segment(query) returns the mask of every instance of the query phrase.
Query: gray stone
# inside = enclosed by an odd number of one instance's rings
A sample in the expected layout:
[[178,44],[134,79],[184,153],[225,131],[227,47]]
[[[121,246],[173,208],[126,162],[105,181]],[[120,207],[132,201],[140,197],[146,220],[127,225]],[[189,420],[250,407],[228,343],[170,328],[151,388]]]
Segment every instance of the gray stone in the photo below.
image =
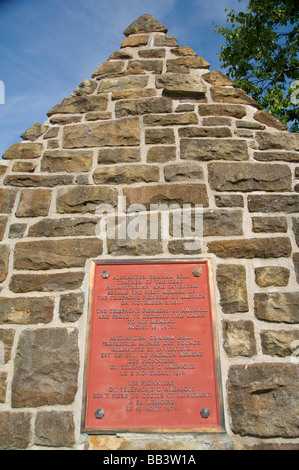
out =
[[66,273],[44,274],[16,274],[11,277],[10,288],[11,291],[16,293],[39,292],[52,292],[70,290],[74,290],[81,287],[84,277],[84,273],[80,272],[68,272]]
[[267,438],[273,437],[292,438],[298,437],[299,433],[296,409],[299,397],[298,386],[298,382],[299,366],[295,364],[277,363],[260,363],[262,364],[244,365],[238,365],[230,367],[227,385],[228,397],[228,404],[231,415],[231,426],[234,433],[244,436],[249,436]]
[[228,265],[224,264],[218,266],[216,274],[218,288],[220,292],[220,303],[224,313],[230,313],[245,312],[249,311],[246,280],[246,271],[244,266],[234,265]]
[[69,411],[38,411],[35,423],[35,436],[34,443],[37,445],[51,447],[69,447],[75,445],[75,428],[73,414]]
[[288,214],[291,213],[295,213],[299,212],[299,195],[286,195],[282,194],[276,195],[268,195],[261,194],[257,195],[248,195],[248,206],[249,212],[259,212],[268,213],[283,212]]
[[30,237],[52,237],[85,236],[95,236],[95,230],[98,220],[97,218],[83,217],[75,217],[71,218],[49,219],[45,218],[30,227],[28,235]]
[[29,446],[31,437],[31,413],[1,411],[0,414],[0,449],[5,450],[21,450],[25,449]]
[[37,324],[41,323],[46,324],[51,322],[53,318],[54,307],[54,303],[52,299],[46,297],[38,298],[22,297],[10,298],[0,297],[0,324],[9,324],[24,325]]
[[126,36],[128,36],[132,34],[156,32],[160,32],[167,33],[167,28],[150,14],[145,14],[141,16],[131,24],[125,29],[124,34]]
[[66,294],[61,297],[59,307],[59,316],[62,322],[76,322],[80,317],[83,313],[84,303],[84,293],[72,293],[70,294]]
[[79,360],[78,341],[78,331],[73,328],[69,329],[65,328],[44,328],[33,330],[25,330],[21,333],[16,354],[13,380],[12,385],[12,408],[34,407],[38,407],[46,405],[68,405],[73,403],[77,391],[78,383]]

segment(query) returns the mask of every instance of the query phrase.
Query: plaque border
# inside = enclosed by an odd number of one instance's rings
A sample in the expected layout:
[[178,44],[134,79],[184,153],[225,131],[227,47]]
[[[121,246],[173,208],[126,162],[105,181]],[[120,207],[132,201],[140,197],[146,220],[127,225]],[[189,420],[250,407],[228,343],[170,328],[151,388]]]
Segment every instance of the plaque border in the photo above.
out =
[[[217,316],[215,296],[215,288],[212,267],[212,259],[206,257],[202,258],[142,258],[134,259],[130,258],[126,259],[102,259],[91,260],[89,282],[88,309],[87,325],[86,331],[84,365],[82,403],[81,416],[81,433],[92,435],[110,435],[132,433],[158,434],[163,433],[173,434],[184,433],[210,434],[214,433],[217,434],[226,433],[224,411],[221,365],[219,343],[219,330],[217,320]],[[219,426],[196,427],[184,428],[129,428],[125,429],[113,428],[97,429],[85,427],[87,396],[88,374],[90,337],[91,330],[92,304],[94,284],[95,268],[98,264],[106,265],[116,264],[121,265],[134,264],[139,265],[151,263],[168,264],[193,264],[197,262],[200,263],[206,263],[208,272],[213,332],[213,339],[216,377],[217,383],[217,390],[218,408],[220,421]]]

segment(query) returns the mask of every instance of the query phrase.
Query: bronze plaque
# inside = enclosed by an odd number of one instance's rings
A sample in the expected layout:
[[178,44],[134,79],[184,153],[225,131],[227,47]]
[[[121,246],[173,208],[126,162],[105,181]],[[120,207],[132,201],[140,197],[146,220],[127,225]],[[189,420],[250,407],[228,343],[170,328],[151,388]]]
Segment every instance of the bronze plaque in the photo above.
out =
[[130,261],[115,261],[93,262],[91,271],[89,316],[86,349],[82,427],[83,432],[91,434],[118,432],[224,432],[223,410],[213,286],[210,260],[154,260]]

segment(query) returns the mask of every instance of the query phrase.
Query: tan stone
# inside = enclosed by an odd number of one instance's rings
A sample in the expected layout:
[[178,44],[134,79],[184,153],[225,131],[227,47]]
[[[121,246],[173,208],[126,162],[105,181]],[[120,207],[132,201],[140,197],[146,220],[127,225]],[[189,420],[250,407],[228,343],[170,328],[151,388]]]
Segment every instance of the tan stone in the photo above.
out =
[[87,259],[98,257],[102,252],[102,241],[97,238],[71,238],[73,239],[55,240],[47,240],[24,242],[20,242],[16,244],[14,256],[14,268],[18,270],[41,270],[62,269],[84,267]]
[[45,218],[30,227],[28,235],[30,237],[52,237],[85,236],[95,236],[95,230],[98,220],[97,218],[83,217],[75,217],[73,218],[69,218],[49,219]]
[[[130,116],[142,115],[147,114],[164,113],[168,113],[172,112],[172,100],[168,98],[164,97],[160,97],[156,98],[154,97],[149,99],[141,100],[124,100],[116,102],[115,111],[116,117],[119,118]],[[114,145],[118,145],[117,143]],[[126,145],[130,145],[129,143]]]
[[197,54],[191,47],[187,46],[182,46],[184,47],[180,47],[172,49],[171,48],[171,53],[175,55],[180,57],[191,56],[197,56]]
[[82,119],[82,115],[52,115],[50,119],[50,123],[52,124],[65,125],[73,123],[77,123],[81,121]]
[[234,265],[228,265],[219,265],[216,272],[218,288],[220,292],[220,303],[225,314],[230,313],[245,312],[249,311],[246,280],[246,271],[244,266]]
[[244,106],[240,105],[218,104],[200,104],[198,107],[198,111],[201,116],[226,116],[235,117],[240,119],[246,115],[246,109]]
[[[230,129],[227,127],[216,127],[212,128],[204,127],[195,127],[179,128],[179,137],[184,138],[189,137],[187,138],[202,137],[212,137],[219,138],[232,137],[232,133]],[[202,142],[197,141],[197,142],[204,145],[205,144],[201,141]],[[226,141],[223,142],[223,147],[225,147],[225,143]]]
[[113,91],[111,96],[113,101],[116,100],[122,100],[138,98],[145,98],[154,97],[158,94],[157,93],[155,89],[146,88],[142,89],[125,90],[121,91]]
[[89,95],[77,96],[66,98],[59,104],[53,107],[47,114],[49,117],[55,114],[63,114],[82,113],[94,111],[106,111],[108,102],[108,98],[107,95],[101,95]]
[[293,258],[293,260],[295,271],[297,282],[298,284],[299,282],[299,253],[294,253]]
[[254,300],[255,302],[255,315],[259,320],[275,322],[295,323],[299,323],[299,292],[284,293],[280,292],[278,293],[269,293],[255,294]]
[[98,79],[108,77],[118,76],[122,71],[125,63],[123,60],[120,60],[116,61],[104,62],[97,70],[92,73],[92,78],[96,78]]
[[18,172],[22,172],[33,173],[34,172],[36,168],[36,164],[32,162],[28,161],[16,161],[18,162],[14,162],[13,166],[12,171],[18,173]]
[[84,273],[80,272],[68,272],[66,273],[44,274],[17,274],[12,276],[10,284],[10,290],[15,293],[42,292],[54,292],[70,290],[74,290],[81,287],[84,277]]
[[265,124],[276,129],[284,131],[287,130],[287,126],[274,116],[272,114],[265,110],[260,110],[255,113],[254,118],[256,120],[261,123]]
[[0,245],[0,283],[4,281],[6,278],[8,274],[9,253],[9,249],[7,245]]
[[0,372],[0,403],[5,403],[6,396],[7,380],[7,375],[6,373]]
[[200,98],[204,97],[207,89],[200,78],[195,76],[181,73],[166,73],[156,77],[156,87],[159,89],[163,88],[163,94],[165,95],[182,97],[187,96],[187,97]]
[[206,187],[204,184],[197,184],[184,183],[180,184],[161,184],[157,185],[132,188],[124,188],[124,194],[127,198],[127,205],[136,204],[144,204],[148,209],[151,204],[165,204],[169,205],[174,204],[201,204],[205,207],[208,207],[208,199]]
[[159,182],[160,172],[159,167],[155,165],[123,165],[121,166],[106,167],[102,166],[100,167],[93,173],[93,177],[95,184],[111,184],[115,185],[122,184],[128,184],[144,182],[148,183],[151,182]]
[[149,78],[146,76],[126,76],[124,77],[112,78],[106,79],[102,79],[99,84],[97,91],[97,93],[104,93],[112,91],[120,91],[130,89],[143,88],[147,86]]
[[16,195],[16,191],[11,189],[1,188],[0,189],[0,213],[9,214],[12,210],[15,200]]
[[94,112],[86,113],[85,116],[85,120],[88,121],[107,120],[111,119],[112,115],[112,113],[110,112],[104,112],[98,111],[100,112]]
[[258,233],[270,233],[281,232],[286,233],[288,228],[287,219],[284,217],[252,217],[253,232]]
[[198,118],[195,113],[181,113],[177,114],[157,115],[150,115],[144,117],[144,122],[145,126],[150,126],[148,127],[157,126],[165,126],[180,125],[198,124]]
[[41,164],[41,171],[46,172],[52,173],[75,172],[88,172],[91,168],[93,160],[93,153],[90,151],[79,151],[79,152],[64,150],[56,150],[48,151],[50,150],[44,152]]
[[[216,141],[211,139],[181,139],[181,158],[186,159],[203,161],[216,160],[234,160],[238,161],[243,160],[247,160],[249,157],[247,145],[246,141],[229,139]],[[239,165],[232,164],[234,168],[239,168]]]
[[47,216],[49,211],[51,199],[51,190],[45,189],[25,189],[21,191],[19,204],[16,213],[16,217],[30,217]]
[[54,301],[50,298],[45,297],[39,298],[22,297],[10,298],[0,297],[0,324],[9,324],[24,325],[37,324],[41,323],[46,324],[51,322],[53,318],[54,308]]
[[58,213],[89,213],[87,212],[94,213],[101,204],[109,204],[116,208],[118,193],[117,189],[103,186],[98,187],[94,186],[78,186],[67,190],[59,191],[56,204]]
[[217,191],[243,191],[247,192],[258,191],[286,191],[291,190],[292,181],[292,177],[290,169],[287,165],[273,164],[263,164],[245,163],[241,162],[237,165],[230,163],[222,163],[213,163],[209,165],[209,180],[211,187]]
[[2,157],[7,160],[18,159],[34,159],[40,157],[43,150],[43,144],[39,143],[23,142],[21,143],[17,143],[12,145],[9,149],[5,151]]
[[232,80],[221,72],[217,70],[214,71],[210,72],[209,72],[203,75],[202,78],[210,84],[216,86],[233,86],[234,84]]
[[128,69],[129,73],[131,73],[132,67],[137,67],[138,70],[145,72],[149,72],[157,74],[161,74],[163,71],[163,61],[158,59],[139,59],[137,60],[129,61]]
[[265,132],[257,132],[256,137],[260,150],[272,150],[270,149],[284,150],[299,151],[299,135],[294,133],[295,134],[277,132],[273,133]]
[[[126,119],[119,119],[109,122],[100,122],[66,126],[64,129],[63,148],[74,149],[72,148],[95,147],[134,146],[140,145],[140,135],[139,118],[128,118]],[[117,105],[124,102],[120,101]]]
[[194,162],[187,163],[183,162],[184,163],[173,163],[168,165],[164,167],[164,173],[165,181],[170,182],[175,181],[202,180],[204,176],[204,172],[201,165]]
[[23,140],[27,140],[34,141],[48,130],[48,126],[38,123],[36,123],[33,125],[28,129],[20,136]]
[[291,345],[298,344],[299,338],[299,331],[297,330],[292,331],[284,330],[277,331],[273,330],[261,331],[261,341],[263,354],[272,355],[270,356],[288,357],[292,355],[294,351],[294,347]]
[[155,49],[142,49],[138,51],[138,56],[142,58],[149,58],[147,59],[156,58],[165,58],[166,52],[166,50],[164,49],[157,48]]
[[171,144],[175,144],[175,139],[174,130],[169,128],[149,128],[145,130],[145,143],[149,145],[154,144],[164,144],[168,145]]
[[256,107],[260,106],[255,100],[242,90],[238,88],[226,87],[219,87],[215,86],[211,88],[211,97],[214,102],[223,103],[243,104],[247,104]]
[[88,94],[92,94],[95,90],[97,88],[98,84],[96,81],[90,80],[83,80],[76,88],[72,93],[71,96],[79,96]]
[[4,346],[4,357],[2,357],[2,363],[0,364],[4,364],[8,363],[11,358],[12,349],[14,341],[15,334],[15,330],[14,329],[10,329],[4,328],[6,329],[0,329],[0,340]]
[[171,59],[167,60],[167,72],[176,73],[181,73],[188,72],[189,74],[190,69],[209,69],[210,65],[204,58],[200,57],[186,57],[182,58],[176,59]]
[[73,177],[69,175],[43,175],[19,174],[17,175],[12,175],[5,178],[4,184],[13,186],[18,187],[52,187],[64,185],[68,185],[73,183]]
[[260,161],[280,161],[295,162],[299,162],[299,154],[298,152],[276,151],[272,151],[274,150],[265,152],[258,151],[260,152],[254,152],[254,159]]
[[135,47],[146,46],[148,43],[149,35],[136,35],[128,37],[122,42],[121,47],[121,48],[130,47]]
[[2,240],[5,232],[7,221],[7,217],[4,216],[0,216],[0,241]]
[[174,146],[161,146],[157,145],[150,148],[149,149],[147,155],[147,162],[151,163],[156,162],[162,163],[174,160],[176,159],[176,147]]
[[167,28],[159,21],[151,15],[149,14],[144,14],[137,19],[125,29],[124,34],[125,36],[129,36],[132,34],[144,33],[157,32],[167,33]]
[[257,351],[255,338],[254,331],[254,326],[253,322],[249,321],[243,321],[224,321],[223,324],[224,349],[229,357],[234,357],[238,356],[249,357],[256,355]]
[[209,242],[208,245],[208,252],[216,254],[219,258],[243,258],[247,259],[258,258],[272,258],[289,257],[292,252],[291,244],[289,238],[279,237],[276,238],[259,238],[245,239],[225,240]]
[[84,293],[72,293],[70,294],[66,294],[61,296],[59,307],[59,317],[62,322],[76,322],[83,313],[84,305]]
[[98,164],[114,164],[118,163],[137,162],[141,160],[140,150],[137,148],[108,148],[110,149],[104,148],[106,149],[100,149],[98,153]]
[[256,282],[259,287],[273,287],[271,286],[280,287],[287,286],[289,282],[290,273],[289,269],[277,266],[264,266],[266,267],[255,268],[255,278]]
[[178,47],[178,43],[175,37],[174,36],[165,34],[166,35],[156,35],[154,39],[154,46],[159,47]]

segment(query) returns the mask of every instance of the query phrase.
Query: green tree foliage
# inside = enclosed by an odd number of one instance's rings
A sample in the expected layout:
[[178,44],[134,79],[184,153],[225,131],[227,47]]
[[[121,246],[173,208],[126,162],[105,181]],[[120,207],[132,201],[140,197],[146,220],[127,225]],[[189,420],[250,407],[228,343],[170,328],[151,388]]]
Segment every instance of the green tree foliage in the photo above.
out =
[[235,81],[236,86],[243,89],[259,103],[261,109],[266,109],[288,126],[290,132],[299,132],[299,5],[298,0],[250,0],[246,12],[237,13],[233,10],[229,11],[226,19],[230,27],[224,27],[215,24],[215,32],[222,34],[226,40],[226,44],[222,46],[219,55],[221,63],[226,70],[231,79]]

